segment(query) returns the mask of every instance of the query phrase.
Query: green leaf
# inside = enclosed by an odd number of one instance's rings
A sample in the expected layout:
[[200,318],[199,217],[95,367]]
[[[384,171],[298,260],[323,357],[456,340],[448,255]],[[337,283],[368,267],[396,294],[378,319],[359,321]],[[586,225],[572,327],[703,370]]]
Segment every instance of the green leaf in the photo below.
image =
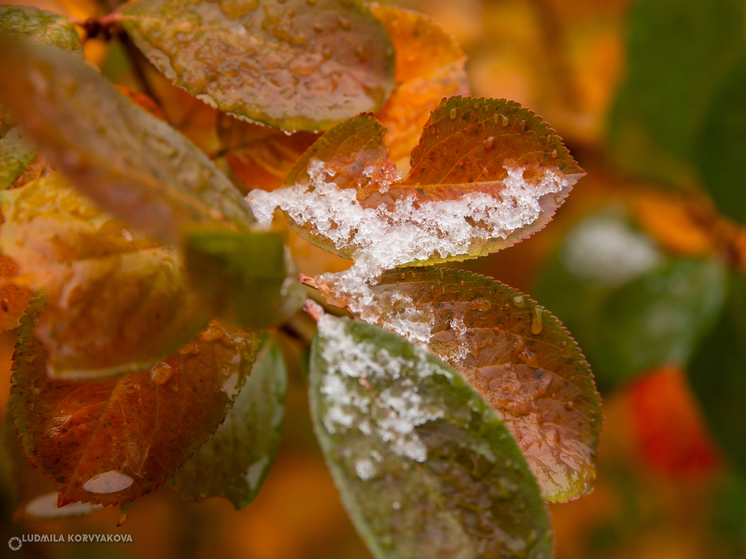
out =
[[687,371],[688,377],[709,426],[712,437],[732,463],[742,472],[746,472],[746,448],[744,442],[746,419],[746,373],[743,368],[746,361],[746,277],[739,273],[733,273],[730,278],[727,300],[722,313],[713,329],[702,340],[692,358]]
[[168,244],[177,244],[182,228],[189,223],[226,223],[239,230],[246,230],[253,217],[240,194],[204,153],[166,124],[135,105],[119,92],[103,77],[77,57],[60,50],[9,37],[0,37],[0,74],[14,76],[14,80],[6,80],[0,93],[2,100],[14,113],[27,133],[53,165],[103,208],[146,233]]
[[201,448],[169,479],[169,484],[183,499],[199,501],[212,497],[224,497],[230,499],[236,509],[244,508],[256,499],[273,462],[281,434],[287,385],[287,372],[278,346],[272,341],[260,355],[250,375],[223,423]]
[[746,222],[746,189],[744,189],[743,166],[746,153],[746,106],[743,101],[746,97],[746,49],[744,49],[741,58],[712,96],[702,132],[698,137],[696,159],[703,183],[722,213],[740,222]]
[[457,557],[464,559],[495,557],[548,558],[552,555],[552,537],[548,516],[536,484],[517,445],[497,415],[450,367],[398,336],[367,324],[325,315],[319,319],[319,334],[313,341],[309,384],[312,416],[319,441],[345,505],[356,526],[376,558]]
[[31,288],[47,292],[51,301],[40,322],[38,333],[50,352],[50,371],[59,377],[76,378],[95,377],[144,368],[173,352],[204,329],[210,317],[189,284],[180,253],[175,247],[165,246],[129,231],[124,223],[112,217],[75,190],[58,174],[50,174],[21,188],[3,192],[1,208],[6,220],[0,231],[0,251],[16,261],[21,274],[31,281]]
[[323,135],[298,161],[286,180],[285,187],[270,193],[255,191],[248,196],[253,210],[260,220],[269,222],[276,207],[283,209],[295,229],[314,244],[344,257],[366,261],[384,269],[409,264],[421,265],[477,257],[512,245],[546,225],[583,172],[556,135],[537,115],[515,103],[503,100],[452,97],[444,100],[433,113],[412,156],[410,174],[401,181],[383,140],[386,129],[370,115],[361,115],[338,125]]
[[0,137],[0,189],[4,190],[10,188],[13,184],[23,173],[37,156],[37,150],[30,144],[18,125],[10,129],[4,136]]
[[393,87],[394,50],[385,27],[375,19],[362,0],[249,0],[221,1],[141,0],[126,6],[117,16],[136,44],[157,68],[178,85],[207,103],[233,115],[287,129],[308,130],[327,129],[341,120],[362,112],[379,110]]
[[[56,14],[30,7],[0,5],[0,35],[7,34],[18,37],[24,37],[40,44],[47,44],[82,55],[82,46],[74,26],[69,20]],[[37,150],[30,143],[4,108],[0,106],[0,189],[8,189],[31,163],[37,155]]]
[[590,362],[602,391],[609,390],[634,376],[664,364],[686,364],[696,345],[712,325],[724,302],[726,277],[724,266],[719,261],[666,257],[648,236],[632,228],[623,215],[601,213],[586,218],[569,233],[556,254],[551,257],[540,275],[534,295],[557,315],[576,337]]
[[24,6],[0,5],[0,34],[8,34],[29,39],[38,44],[46,44],[73,52],[82,58],[83,54],[81,43],[74,26],[67,18],[54,13],[32,7]]
[[185,229],[183,240],[183,249],[186,267],[194,287],[208,307],[218,316],[242,327],[255,330],[278,325],[293,316],[300,308],[305,298],[305,292],[298,279],[298,271],[281,234],[271,231],[235,232],[225,227],[192,226]]
[[744,45],[744,2],[740,0],[723,0],[715,2],[703,2],[699,0],[639,0],[633,3],[629,16],[627,38],[627,75],[619,89],[610,117],[609,130],[609,152],[619,165],[628,170],[678,184],[691,180],[691,162],[695,155],[694,148],[713,89]]
[[46,373],[47,354],[42,344],[34,335],[34,329],[45,303],[44,297],[34,300],[22,320],[12,368],[11,399],[16,428],[25,453],[35,467],[54,481],[59,494],[58,505],[77,501],[108,505],[128,502],[157,488],[189,458],[220,425],[254,363],[259,347],[259,335],[228,328],[214,322],[196,338],[151,368],[94,383],[51,378]]
[[515,438],[547,501],[562,502],[574,499],[592,490],[595,474],[596,451],[603,422],[600,399],[589,367],[576,343],[557,319],[526,296],[490,278],[459,269],[394,269],[361,289],[360,284],[350,283],[344,274],[337,276],[326,275],[309,282],[320,289],[329,303],[347,307],[357,316],[370,323],[394,332],[413,342],[425,345],[430,352],[458,371],[503,418],[505,425]]

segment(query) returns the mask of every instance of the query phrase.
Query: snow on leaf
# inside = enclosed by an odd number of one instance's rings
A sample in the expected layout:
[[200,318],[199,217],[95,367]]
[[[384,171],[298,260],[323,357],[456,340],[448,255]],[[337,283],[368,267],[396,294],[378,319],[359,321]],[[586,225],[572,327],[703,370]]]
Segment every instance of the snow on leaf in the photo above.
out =
[[183,499],[200,501],[212,497],[224,497],[230,499],[236,509],[243,508],[255,500],[272,465],[279,441],[283,422],[287,374],[278,346],[272,342],[270,346],[264,348],[250,375],[221,426],[196,453],[172,477],[168,483]]
[[33,465],[53,480],[59,493],[59,505],[77,501],[107,505],[123,503],[145,494],[156,488],[197,450],[222,421],[251,368],[259,346],[259,336],[224,327],[214,322],[200,335],[177,352],[150,368],[110,380],[88,383],[50,378],[46,374],[47,354],[41,341],[34,336],[34,328],[44,305],[44,298],[34,300],[23,319],[14,356],[11,392],[13,414],[24,451]]
[[0,229],[0,250],[16,262],[22,279],[34,290],[42,290],[48,294],[51,302],[40,322],[38,333],[50,353],[50,372],[60,376],[80,378],[113,374],[144,367],[173,352],[199,333],[207,324],[209,317],[189,285],[180,254],[174,247],[162,246],[152,240],[129,231],[124,223],[112,217],[71,187],[59,174],[50,174],[21,188],[2,193],[2,208],[6,221]]
[[371,116],[361,115],[332,128],[305,153],[288,176],[285,187],[270,193],[255,191],[249,194],[248,201],[260,221],[269,221],[276,206],[283,210],[296,230],[317,245],[345,257],[363,261],[371,271],[411,264],[421,265],[477,257],[511,245],[546,225],[582,172],[554,132],[533,113],[510,101],[455,97],[444,100],[432,115],[412,156],[412,170],[402,181],[394,165],[388,159],[384,140],[385,128]]
[[319,320],[319,332],[313,343],[309,383],[312,415],[316,432],[344,503],[358,529],[376,558],[451,557],[470,559],[493,557],[550,558],[552,550],[552,537],[548,517],[537,486],[515,442],[498,417],[456,372],[421,349],[397,336],[364,323],[323,315]]
[[188,223],[226,223],[237,229],[246,229],[253,218],[240,194],[204,153],[165,123],[147,113],[124,97],[103,77],[77,57],[60,50],[0,35],[0,73],[15,77],[4,82],[0,96],[54,167],[68,176],[76,186],[113,214],[165,243],[177,244],[182,226]]
[[426,15],[393,6],[373,5],[371,9],[376,17],[385,25],[390,34],[395,50],[395,76],[396,86],[377,117],[387,128],[386,139],[392,160],[397,162],[408,157],[418,141],[430,114],[445,97],[469,95],[468,79],[465,70],[466,56],[456,41],[438,24]]
[[328,274],[307,282],[321,290],[329,304],[348,307],[354,314],[367,322],[394,332],[415,343],[419,343],[460,373],[502,417],[506,426],[514,436],[539,484],[547,502],[561,502],[577,498],[591,490],[595,479],[595,459],[603,418],[591,371],[577,345],[558,320],[526,296],[492,279],[460,270],[411,268],[386,271],[379,280],[350,279],[350,273]]
[[361,0],[282,0],[244,0],[213,2],[201,0],[187,3],[179,0],[141,0],[129,4],[116,15],[139,48],[166,77],[212,106],[230,114],[291,130],[321,130],[358,113],[379,109],[393,87],[393,47],[384,26],[377,21]]

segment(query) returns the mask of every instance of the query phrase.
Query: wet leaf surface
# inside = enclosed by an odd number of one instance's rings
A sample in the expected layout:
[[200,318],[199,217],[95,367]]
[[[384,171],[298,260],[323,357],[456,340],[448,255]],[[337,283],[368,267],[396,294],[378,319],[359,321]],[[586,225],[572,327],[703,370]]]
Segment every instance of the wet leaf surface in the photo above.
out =
[[388,29],[395,51],[395,76],[396,86],[388,100],[377,115],[377,119],[386,126],[387,130],[385,141],[389,147],[391,160],[396,161],[407,158],[416,145],[432,111],[436,109],[444,97],[470,95],[468,80],[464,67],[466,56],[456,41],[438,24],[426,15],[391,6],[373,5],[372,12]]
[[169,479],[169,484],[183,499],[199,501],[212,497],[224,497],[230,499],[236,509],[241,509],[255,500],[274,460],[282,428],[287,381],[287,373],[279,348],[273,341],[260,354],[250,375],[222,424],[201,448]]
[[167,77],[192,94],[227,113],[291,130],[316,130],[327,129],[341,120],[366,111],[378,111],[393,87],[393,47],[384,26],[379,23],[361,0],[286,0],[278,3],[272,0],[200,1],[185,3],[178,0],[141,0],[128,6],[117,16],[138,47]]
[[150,115],[124,97],[97,72],[69,53],[19,40],[4,38],[0,41],[0,73],[16,77],[4,84],[0,97],[13,111],[31,138],[55,167],[69,177],[75,185],[104,208],[146,233],[167,243],[177,244],[182,227],[188,223],[226,223],[237,229],[246,229],[253,218],[240,194],[204,153],[162,121]]
[[0,249],[15,261],[31,289],[46,291],[51,302],[40,322],[38,333],[50,352],[50,369],[55,375],[81,378],[118,373],[144,367],[171,353],[198,334],[207,324],[209,316],[190,287],[181,257],[175,247],[161,246],[153,240],[131,232],[123,222],[112,217],[71,187],[59,174],[50,174],[20,189],[14,189],[3,194],[2,207],[6,220],[0,229]]
[[299,310],[305,298],[305,292],[299,281],[299,275],[297,267],[284,243],[284,236],[275,231],[236,232],[224,227],[189,227],[184,231],[183,250],[186,268],[194,288],[208,308],[217,316],[239,326],[253,330],[275,326],[286,321]]
[[178,352],[148,369],[113,380],[86,383],[49,378],[46,374],[47,354],[42,343],[33,333],[43,307],[43,299],[36,299],[23,319],[14,357],[11,393],[12,408],[23,449],[33,465],[53,480],[60,494],[59,504],[77,501],[108,505],[126,502],[154,490],[198,449],[208,436],[218,427],[252,367],[259,344],[259,336],[223,327],[216,322]]
[[705,333],[711,328],[724,302],[726,286],[726,272],[721,262],[713,260],[668,257],[661,252],[650,237],[633,228],[624,215],[601,213],[585,218],[567,236],[557,251],[547,262],[539,276],[534,296],[554,312],[576,338],[590,362],[602,391],[611,390],[633,377],[661,365],[672,364],[685,365]]
[[48,44],[65,50],[72,51],[82,58],[82,46],[74,25],[66,18],[54,13],[32,7],[7,5],[0,5],[0,34],[6,33],[14,36],[27,38],[38,44]]
[[319,334],[313,342],[309,383],[312,414],[318,438],[344,502],[357,528],[377,558],[444,557],[475,558],[500,557],[551,557],[552,539],[548,517],[535,482],[513,438],[491,408],[449,367],[400,337],[364,323],[324,315],[319,321]]
[[283,209],[297,231],[318,246],[348,258],[354,258],[384,268],[414,263],[420,265],[479,256],[507,247],[545,226],[583,172],[553,131],[531,112],[509,101],[457,97],[445,100],[432,115],[412,156],[412,170],[403,181],[388,157],[384,140],[385,128],[371,116],[361,115],[340,124],[328,132],[305,153],[287,177],[285,188],[269,193],[254,190],[248,200],[261,222],[270,220],[276,207]]
[[429,351],[458,371],[500,415],[517,442],[547,501],[562,502],[574,499],[592,490],[595,477],[596,453],[603,421],[600,401],[590,368],[577,345],[559,321],[546,310],[524,295],[490,278],[460,270],[459,269],[402,269],[385,272],[380,279],[361,289],[359,285],[347,283],[344,277],[327,275],[312,281],[331,304],[347,307],[358,317],[427,347]]
[[746,420],[746,409],[743,404],[746,398],[746,375],[742,372],[746,354],[746,279],[741,273],[733,273],[730,278],[726,302],[722,313],[714,327],[702,340],[692,358],[687,370],[687,376],[704,415],[712,437],[732,464],[741,472],[746,472],[746,448],[743,443]]

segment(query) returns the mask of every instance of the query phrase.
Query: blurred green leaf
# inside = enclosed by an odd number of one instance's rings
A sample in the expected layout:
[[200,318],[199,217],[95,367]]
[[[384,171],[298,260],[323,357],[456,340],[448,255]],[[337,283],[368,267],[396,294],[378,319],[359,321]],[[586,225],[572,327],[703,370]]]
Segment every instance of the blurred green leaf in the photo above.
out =
[[18,126],[12,128],[4,135],[0,139],[0,189],[9,189],[28,167],[37,155],[37,150],[30,144],[25,136]]
[[273,341],[261,353],[250,375],[221,426],[196,453],[169,479],[169,485],[185,499],[199,501],[212,497],[224,497],[230,499],[237,510],[245,507],[255,500],[272,465],[280,438],[284,415],[284,407],[287,385],[287,374],[281,353]]
[[103,208],[135,227],[167,244],[177,244],[182,227],[189,223],[225,223],[239,230],[247,230],[254,218],[240,194],[203,152],[169,126],[132,103],[102,76],[79,58],[61,50],[24,40],[0,36],[0,73],[14,77],[4,81],[0,96],[53,165]]
[[702,133],[698,138],[696,160],[704,185],[722,213],[740,222],[746,222],[746,180],[743,172],[746,159],[746,84],[746,48],[744,48],[740,60],[728,74],[724,82],[714,93],[709,106]]
[[319,334],[313,341],[309,384],[312,415],[319,441],[347,509],[376,558],[447,557],[470,559],[493,557],[547,559],[552,555],[552,537],[548,516],[537,485],[517,445],[497,415],[465,382],[458,373],[425,351],[398,336],[368,324],[324,315],[319,319]]
[[608,390],[636,375],[663,364],[685,364],[702,336],[711,328],[723,304],[725,296],[726,273],[722,264],[714,260],[698,260],[667,257],[658,249],[650,238],[633,228],[623,216],[603,213],[586,218],[571,231],[540,274],[537,287],[533,292],[537,299],[548,306],[574,335],[590,362],[600,389]]
[[701,407],[713,438],[733,464],[742,472],[746,472],[746,407],[746,316],[746,277],[739,273],[733,273],[730,278],[728,293],[724,310],[715,326],[702,341],[691,360],[687,371],[690,382]]
[[163,0],[141,0],[129,4],[116,15],[139,48],[166,77],[207,103],[227,113],[287,129],[322,130],[359,113],[379,110],[394,86],[394,50],[386,29],[371,13],[362,0],[237,0],[230,2]]
[[345,275],[325,275],[311,282],[323,293],[330,304],[346,306],[365,321],[394,332],[414,343],[425,345],[429,351],[462,374],[469,383],[503,418],[505,425],[515,438],[547,501],[562,502],[574,499],[592,490],[596,475],[596,453],[603,422],[600,398],[596,390],[590,368],[575,341],[555,317],[528,297],[490,278],[457,269],[409,268],[385,272],[378,280],[358,292],[359,284],[346,281]]
[[624,169],[678,184],[691,180],[691,165],[697,138],[713,89],[737,56],[744,43],[744,0],[636,0],[629,14],[627,38],[627,74],[617,93],[608,128],[610,154]]
[[287,320],[299,310],[305,298],[305,291],[298,281],[298,271],[281,234],[271,231],[236,232],[221,226],[191,226],[184,229],[183,248],[186,267],[196,291],[211,310],[220,317],[242,327],[255,330],[277,325]]

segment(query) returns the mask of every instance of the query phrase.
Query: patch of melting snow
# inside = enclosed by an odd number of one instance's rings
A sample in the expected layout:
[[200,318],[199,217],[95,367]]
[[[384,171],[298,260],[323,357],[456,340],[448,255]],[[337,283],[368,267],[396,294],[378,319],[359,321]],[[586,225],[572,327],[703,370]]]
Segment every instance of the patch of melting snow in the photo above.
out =
[[[346,321],[327,315],[322,315],[318,322],[319,334],[325,339],[321,356],[327,365],[320,387],[328,409],[321,420],[327,431],[332,434],[356,429],[366,436],[373,432],[397,454],[422,463],[427,458],[427,449],[415,432],[415,426],[443,417],[444,413],[439,406],[425,401],[420,393],[414,380],[428,377],[434,374],[449,375],[447,371],[438,368],[426,358],[426,352],[416,352],[414,358],[394,356],[384,348],[352,338],[345,329]],[[369,380],[388,386],[374,397],[365,390],[356,391],[349,388],[350,378],[358,379],[361,384]],[[364,480],[375,464],[366,458],[356,461],[356,472]],[[368,419],[372,416],[379,418],[373,426]],[[370,454],[374,461],[381,462],[381,456]]]

